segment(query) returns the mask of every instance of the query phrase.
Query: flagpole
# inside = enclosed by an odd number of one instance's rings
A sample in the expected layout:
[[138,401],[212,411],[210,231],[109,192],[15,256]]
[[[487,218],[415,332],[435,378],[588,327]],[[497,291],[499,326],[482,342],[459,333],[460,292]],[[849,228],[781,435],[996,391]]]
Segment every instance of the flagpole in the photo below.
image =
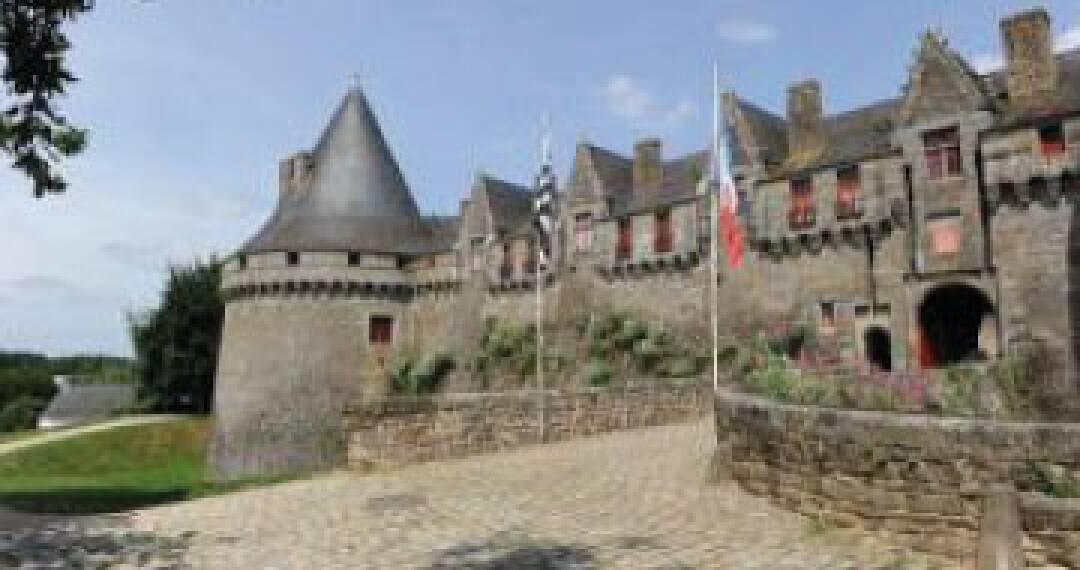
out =
[[[544,441],[546,434],[546,404],[544,370],[543,292],[545,284],[545,269],[552,261],[545,256],[543,240],[545,236],[539,235],[544,229],[538,224],[535,244],[536,268],[536,366],[537,386],[540,402],[539,412],[540,434],[540,441]],[[541,175],[537,180],[537,206],[535,214],[538,220],[542,213],[540,206],[541,194],[546,191],[544,176],[545,168],[550,168],[551,158],[551,148],[549,120],[545,115],[543,122],[541,145]]]
[[719,113],[719,76],[717,67],[714,63],[713,76],[713,128],[711,165],[708,188],[709,194],[710,222],[710,237],[708,241],[710,245],[710,302],[712,345],[712,376],[714,392],[719,391],[719,360],[718,356],[719,348],[718,285],[718,252],[719,248],[718,229],[718,207],[716,193],[717,158],[719,150],[719,130],[720,126]]

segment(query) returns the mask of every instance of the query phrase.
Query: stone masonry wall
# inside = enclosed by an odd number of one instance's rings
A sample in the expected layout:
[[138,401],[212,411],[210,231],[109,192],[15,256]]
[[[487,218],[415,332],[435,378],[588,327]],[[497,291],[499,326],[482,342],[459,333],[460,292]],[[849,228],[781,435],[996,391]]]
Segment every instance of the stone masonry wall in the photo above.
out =
[[[892,531],[915,548],[958,556],[969,555],[980,525],[984,491],[993,483],[1011,483],[1023,492],[1037,489],[1039,478],[1037,469],[1054,469],[1073,474],[1080,473],[1080,424],[1009,423],[970,419],[828,409],[774,403],[758,397],[721,390],[716,397],[716,422],[719,445],[715,463],[718,475],[732,477],[750,492],[772,498],[787,507],[811,516],[819,516],[845,526],[856,525]],[[1044,496],[1025,495],[1022,504],[1028,561],[1031,565],[1058,564],[1080,569],[1080,510],[1074,501],[1063,501]]]
[[350,466],[357,468],[383,467],[511,449],[530,444],[551,442],[617,430],[673,423],[704,414],[709,406],[708,390],[698,382],[671,383],[658,381],[633,383],[625,386],[568,390],[531,390],[496,393],[447,393],[435,397],[395,398],[376,405],[353,408],[346,413],[346,425],[350,433],[348,457]]

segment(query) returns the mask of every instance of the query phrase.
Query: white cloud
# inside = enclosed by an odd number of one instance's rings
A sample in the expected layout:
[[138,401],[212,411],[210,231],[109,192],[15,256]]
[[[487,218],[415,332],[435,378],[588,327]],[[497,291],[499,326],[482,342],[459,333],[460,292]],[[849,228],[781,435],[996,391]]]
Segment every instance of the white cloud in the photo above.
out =
[[[975,69],[981,73],[989,73],[1004,68],[1005,64],[1004,55],[1000,52],[986,52],[973,55],[970,58],[970,62]],[[1054,40],[1054,52],[1062,52],[1080,48],[1080,24],[1056,34]]]
[[637,126],[669,126],[680,123],[693,115],[695,111],[694,105],[688,100],[682,100],[670,105],[663,104],[657,101],[655,96],[627,75],[621,74],[610,77],[601,91],[601,96],[609,112],[618,117],[628,121]]
[[770,42],[778,36],[777,28],[767,24],[744,20],[730,20],[719,23],[716,29],[718,35],[721,39],[732,43],[745,44],[757,44]]

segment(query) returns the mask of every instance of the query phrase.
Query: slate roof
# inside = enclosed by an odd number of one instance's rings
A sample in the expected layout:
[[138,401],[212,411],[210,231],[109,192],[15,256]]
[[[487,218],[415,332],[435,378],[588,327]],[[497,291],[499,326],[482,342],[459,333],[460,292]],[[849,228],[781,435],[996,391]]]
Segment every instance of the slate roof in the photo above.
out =
[[[821,155],[811,162],[798,165],[798,170],[850,163],[891,152],[891,135],[895,121],[903,104],[903,97],[895,97],[877,102],[845,112],[824,117],[825,147]],[[1066,113],[1080,112],[1080,48],[1056,54],[1059,74],[1057,98],[1043,107],[1032,108],[1015,108],[1008,104],[1005,71],[999,70],[979,76],[961,56],[955,56],[964,71],[976,79],[990,98],[996,102],[997,118],[995,128],[1006,128],[1048,116]],[[794,169],[781,169],[774,173],[778,176],[790,175]]]
[[491,219],[492,229],[497,232],[505,232],[511,234],[518,234],[524,231],[530,231],[532,220],[532,193],[527,187],[495,178],[487,175],[481,175],[480,182],[483,190],[486,194]]
[[[652,210],[664,206],[687,200],[695,197],[698,181],[709,172],[710,151],[699,151],[676,159],[664,161],[662,165],[662,183],[657,187],[633,188],[629,191],[615,196],[611,203],[611,216],[617,216]],[[632,179],[632,161],[629,170]]]
[[[734,95],[734,101],[740,113],[748,125],[755,140],[755,144],[765,150],[766,159],[770,161],[779,161],[787,154],[787,127],[784,118],[739,97]],[[734,141],[732,145],[732,160],[734,166],[745,166],[750,164],[747,145],[741,143],[737,134],[733,132],[729,140]]]
[[1007,97],[1006,75],[1004,70],[997,70],[982,78],[987,90],[995,99],[1001,108],[996,127],[1003,128],[1033,120],[1049,115],[1080,111],[1080,47],[1056,54],[1058,65],[1058,81],[1056,98],[1045,107],[1030,109],[1010,108]]
[[83,423],[110,415],[114,412],[131,407],[135,402],[137,395],[137,386],[133,384],[93,384],[74,383],[62,385],[38,420],[39,428],[50,429]]
[[422,219],[407,185],[389,148],[367,100],[359,89],[352,89],[346,94],[312,152],[312,181],[310,189],[282,201],[268,221],[240,250],[247,253],[278,251],[358,251],[382,253],[422,253],[438,249],[438,231]]

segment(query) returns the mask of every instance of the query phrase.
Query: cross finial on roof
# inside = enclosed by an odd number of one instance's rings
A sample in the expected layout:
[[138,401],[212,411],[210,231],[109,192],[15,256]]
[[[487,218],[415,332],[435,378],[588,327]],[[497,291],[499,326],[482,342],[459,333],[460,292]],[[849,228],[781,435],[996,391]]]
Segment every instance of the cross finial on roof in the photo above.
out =
[[361,86],[362,74],[358,71],[354,71],[349,74],[349,80],[350,88],[354,90],[359,90]]

